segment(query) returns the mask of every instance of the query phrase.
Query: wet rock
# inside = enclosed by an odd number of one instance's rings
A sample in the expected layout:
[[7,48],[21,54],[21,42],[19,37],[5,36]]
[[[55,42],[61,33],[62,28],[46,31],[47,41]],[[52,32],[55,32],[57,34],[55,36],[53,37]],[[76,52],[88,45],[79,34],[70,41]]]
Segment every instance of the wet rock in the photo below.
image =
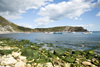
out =
[[86,61],[83,61],[82,64],[85,65],[91,65],[91,63]]

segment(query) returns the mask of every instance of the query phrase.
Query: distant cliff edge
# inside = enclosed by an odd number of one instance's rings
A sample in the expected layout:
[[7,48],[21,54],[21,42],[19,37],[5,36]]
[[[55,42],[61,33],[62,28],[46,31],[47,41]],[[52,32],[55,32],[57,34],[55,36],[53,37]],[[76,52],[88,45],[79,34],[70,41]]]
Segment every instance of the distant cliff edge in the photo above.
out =
[[79,27],[67,26],[59,26],[61,27],[57,27],[47,28],[38,28],[34,29],[34,32],[56,32],[69,31],[82,32],[86,32],[88,30],[83,28],[84,27]]

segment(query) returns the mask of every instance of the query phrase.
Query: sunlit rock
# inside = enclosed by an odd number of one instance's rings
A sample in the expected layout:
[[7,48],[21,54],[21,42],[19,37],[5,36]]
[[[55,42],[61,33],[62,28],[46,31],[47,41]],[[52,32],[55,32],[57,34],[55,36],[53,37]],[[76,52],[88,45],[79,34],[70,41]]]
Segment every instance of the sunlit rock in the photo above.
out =
[[17,53],[19,52],[12,52],[12,56],[15,58],[20,56],[21,54],[21,52]]
[[91,65],[91,63],[86,61],[83,61],[82,64],[85,65]]
[[1,65],[12,65],[16,63],[17,62],[14,58],[9,55],[10,56],[5,57],[5,56],[1,58]]
[[1,40],[0,43],[3,43]]
[[31,67],[31,64],[27,64],[26,67]]
[[15,65],[15,67],[26,67],[26,63],[25,63],[21,61],[19,63],[18,61]]
[[91,67],[98,67],[96,66],[92,64]]
[[49,62],[43,65],[45,67],[53,67],[52,63]]
[[64,63],[64,67],[70,67],[70,64],[68,63]]
[[22,61],[26,63],[26,57],[24,56],[19,56],[19,59]]
[[40,63],[36,66],[39,67],[43,67],[43,64]]

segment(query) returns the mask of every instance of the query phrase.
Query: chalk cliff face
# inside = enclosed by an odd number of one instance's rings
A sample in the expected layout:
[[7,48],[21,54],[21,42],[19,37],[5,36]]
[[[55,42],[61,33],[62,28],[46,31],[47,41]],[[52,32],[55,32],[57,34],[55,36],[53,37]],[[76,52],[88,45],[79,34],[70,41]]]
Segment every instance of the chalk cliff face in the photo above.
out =
[[0,32],[16,32],[16,30],[12,27],[12,23],[9,21],[0,16]]
[[81,32],[88,31],[82,27],[78,27],[66,26],[62,26],[49,28],[37,28],[33,29],[20,26],[17,25],[7,20],[1,16],[0,17],[0,32],[45,32],[45,31],[49,32],[53,32],[60,31],[58,32],[67,31],[72,31]]

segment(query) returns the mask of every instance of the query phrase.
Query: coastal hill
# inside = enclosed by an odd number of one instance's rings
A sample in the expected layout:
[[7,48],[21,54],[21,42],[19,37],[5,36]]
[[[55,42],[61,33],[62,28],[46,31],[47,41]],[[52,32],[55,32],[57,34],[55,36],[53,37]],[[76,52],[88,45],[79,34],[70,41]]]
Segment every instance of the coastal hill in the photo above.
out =
[[17,25],[7,20],[1,16],[0,17],[0,32],[20,32],[31,31],[32,29],[20,26]]
[[59,27],[46,28],[36,28],[35,27],[34,32],[56,32],[69,31],[82,32],[86,32],[87,30],[82,27],[78,27],[66,26],[61,26]]
[[33,29],[25,27],[19,26],[7,20],[1,16],[0,17],[0,32],[56,32],[60,31],[58,32],[66,31],[70,31],[83,32],[88,31],[82,27],[78,27],[66,26],[55,27],[49,28],[37,28]]

